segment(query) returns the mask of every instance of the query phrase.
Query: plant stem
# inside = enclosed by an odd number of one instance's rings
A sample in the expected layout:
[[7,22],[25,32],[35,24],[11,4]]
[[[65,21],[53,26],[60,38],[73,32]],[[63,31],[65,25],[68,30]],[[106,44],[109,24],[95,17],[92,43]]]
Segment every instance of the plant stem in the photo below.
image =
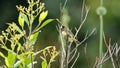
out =
[[[101,14],[99,18],[100,18],[100,33],[99,46],[99,58],[101,59],[102,58],[103,50],[103,16]],[[100,65],[100,68],[102,68],[102,65]]]
[[100,6],[103,6],[103,0],[100,0]]
[[[103,50],[103,15],[99,15],[100,21],[100,33],[99,46],[99,58],[101,59],[102,58]],[[103,0],[100,0],[100,6],[103,6]],[[102,68],[102,64],[101,63],[100,68]]]

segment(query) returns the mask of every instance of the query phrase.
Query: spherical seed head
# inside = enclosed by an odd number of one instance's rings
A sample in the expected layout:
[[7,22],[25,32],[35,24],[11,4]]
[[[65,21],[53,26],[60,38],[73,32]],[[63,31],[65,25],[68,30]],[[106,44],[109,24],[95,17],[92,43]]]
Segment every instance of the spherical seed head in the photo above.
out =
[[101,6],[97,8],[96,13],[99,15],[105,15],[107,12],[106,8],[102,6]]

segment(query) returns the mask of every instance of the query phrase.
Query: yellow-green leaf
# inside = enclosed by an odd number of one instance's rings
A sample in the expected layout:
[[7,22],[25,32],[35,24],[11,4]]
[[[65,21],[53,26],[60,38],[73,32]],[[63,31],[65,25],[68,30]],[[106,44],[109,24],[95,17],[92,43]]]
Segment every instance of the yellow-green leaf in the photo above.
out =
[[37,32],[33,34],[30,36],[30,45],[34,45],[36,41],[39,34],[39,32]]
[[31,63],[31,58],[30,57],[26,57],[25,60],[25,64],[27,65]]
[[45,19],[48,14],[48,11],[44,11],[40,14],[39,18],[39,22],[41,22]]
[[5,62],[8,68],[11,68],[13,65],[16,59],[16,54],[13,52],[8,52],[8,56],[5,58]]
[[[27,62],[26,60],[31,57],[26,57],[26,55],[30,55],[34,53],[34,52],[29,51],[31,52],[26,52],[19,55],[17,55],[17,58],[22,62],[20,63],[25,64],[29,62],[29,59]],[[33,57],[33,59],[34,59],[34,58]]]
[[10,67],[9,61],[8,61],[6,57],[5,62],[6,66],[9,67]]
[[43,23],[40,27],[40,30],[42,28],[53,21],[55,19],[48,19],[44,22]]
[[21,12],[20,13],[22,18],[24,19],[25,23],[29,26],[30,23],[29,22],[27,15]]
[[47,68],[47,62],[46,61],[42,61],[42,68]]
[[21,11],[18,18],[19,25],[23,28],[24,26],[24,20],[22,16],[21,15]]

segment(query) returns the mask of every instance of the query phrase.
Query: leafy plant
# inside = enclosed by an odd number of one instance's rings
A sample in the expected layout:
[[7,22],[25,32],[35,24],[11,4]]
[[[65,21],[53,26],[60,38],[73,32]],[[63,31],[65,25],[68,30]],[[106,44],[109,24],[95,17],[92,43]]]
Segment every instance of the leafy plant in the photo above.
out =
[[[37,63],[36,59],[35,61],[35,56],[42,52],[44,52],[44,49],[37,52],[32,51],[35,49],[33,47],[37,40],[37,38],[39,35],[41,29],[54,20],[55,19],[49,19],[45,20],[48,14],[48,11],[44,11],[45,7],[44,8],[44,3],[42,3],[38,0],[27,0],[27,1],[29,5],[27,8],[23,6],[19,5],[20,6],[16,6],[19,12],[18,21],[18,22],[20,26],[19,28],[14,22],[12,23],[8,23],[8,28],[4,31],[2,31],[2,35],[0,35],[0,46],[1,44],[0,48],[4,49],[7,53],[7,55],[6,55],[2,52],[0,52],[0,56],[5,59],[5,65],[2,66],[5,68],[32,68],[35,66],[33,65]],[[53,53],[49,51],[52,56],[51,55],[51,60],[54,60],[55,58],[58,54],[58,52],[57,52],[55,47],[52,46],[50,47],[53,47],[53,52],[56,52],[54,53]],[[38,21],[38,25],[33,29],[34,20],[38,17],[39,17]],[[28,29],[24,27],[26,27],[27,25]],[[51,63],[50,61],[49,66]]]
[[[59,54],[56,50],[56,47],[54,46],[50,46],[46,48],[45,47],[45,51],[44,49],[42,53],[44,55],[39,57],[43,60],[41,64],[42,66],[42,68],[50,68],[51,67],[51,63],[55,61],[56,56]],[[47,57],[50,57],[50,60],[47,60]]]
[[0,35],[0,39],[1,47],[2,48],[8,52],[8,53],[9,54],[5,55],[1,52],[0,51],[0,56],[5,59],[5,64],[7,64],[3,66],[5,67],[9,67],[9,68],[13,67],[15,62],[17,58],[18,53],[23,52],[24,49],[23,48],[22,44],[19,42],[22,37],[24,36],[25,32],[24,31],[20,31],[22,30],[14,23],[10,23],[12,24],[7,24],[10,26],[4,31],[2,31],[2,35]]

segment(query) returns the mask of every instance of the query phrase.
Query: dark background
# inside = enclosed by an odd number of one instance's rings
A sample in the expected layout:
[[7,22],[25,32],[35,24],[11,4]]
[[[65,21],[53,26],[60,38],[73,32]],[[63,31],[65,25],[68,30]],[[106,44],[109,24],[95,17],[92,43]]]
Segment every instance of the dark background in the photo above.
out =
[[[95,58],[98,57],[99,49],[98,50],[99,44],[99,17],[96,13],[96,9],[99,5],[99,0],[86,0],[86,4],[90,7],[90,11],[89,13],[86,21],[82,28],[82,30],[79,34],[78,37],[79,35],[78,39],[81,40],[83,39],[83,37],[88,30],[89,32],[94,28],[96,28],[97,29],[96,34],[89,38],[83,45],[79,47],[80,55],[79,59],[75,65],[75,67],[73,68],[87,68],[88,64],[85,57],[84,50],[85,43],[87,42],[87,55],[89,62],[90,67],[92,67],[95,61]],[[104,31],[107,38],[107,39],[111,38],[112,40],[112,42],[116,42],[120,43],[120,7],[120,0],[104,0],[104,5],[107,9],[107,13],[104,17]],[[5,23],[17,22],[17,18],[19,13],[16,8],[16,5],[26,5],[26,0],[0,0],[0,32],[8,27],[7,26]],[[38,41],[35,46],[36,48],[34,49],[39,50],[47,46],[57,46],[58,51],[60,46],[58,40],[58,33],[56,29],[57,23],[55,20],[54,22],[48,25],[44,28],[43,27],[42,31],[39,36]],[[69,12],[69,14],[71,18],[69,25],[69,27],[73,29],[73,33],[74,31],[74,27],[78,27],[80,23],[81,12],[82,0],[68,0],[67,6],[66,6]],[[60,0],[43,0],[43,3],[44,1],[46,5],[46,9],[48,9],[49,13],[48,18],[59,18],[60,13],[59,9],[60,5],[59,7]],[[52,68],[55,68],[59,67],[59,63],[58,65],[59,59],[57,59],[57,60],[54,64],[53,62]],[[110,62],[106,62],[104,66],[104,68],[112,68]],[[38,55],[37,59],[40,60],[39,56]],[[1,64],[3,62],[1,61],[0,61]],[[105,50],[105,45],[104,48]],[[40,65],[39,63],[38,66]],[[39,66],[38,68],[40,68]]]

